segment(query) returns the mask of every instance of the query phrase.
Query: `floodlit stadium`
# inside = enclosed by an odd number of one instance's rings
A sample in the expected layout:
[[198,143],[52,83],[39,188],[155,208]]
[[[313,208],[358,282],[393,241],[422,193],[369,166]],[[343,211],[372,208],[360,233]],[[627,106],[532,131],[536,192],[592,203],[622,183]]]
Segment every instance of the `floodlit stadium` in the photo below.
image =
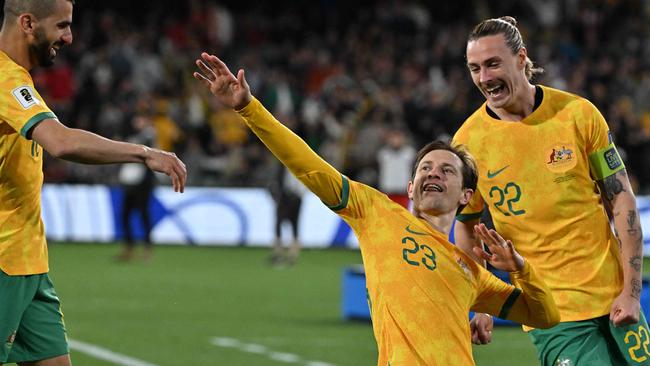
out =
[[[242,67],[253,94],[269,111],[347,178],[375,187],[403,206],[411,207],[406,191],[416,151],[431,140],[449,140],[485,99],[473,84],[465,56],[468,34],[480,20],[507,15],[516,17],[531,60],[546,71],[532,81],[589,99],[606,120],[636,196],[639,217],[627,221],[645,230],[641,306],[647,318],[650,310],[650,2],[641,0],[506,1],[464,0],[442,5],[419,1],[274,1],[257,4],[231,1],[75,1],[72,44],[59,50],[53,67],[30,70],[34,85],[58,119],[67,127],[83,129],[113,139],[143,144],[175,153],[187,166],[187,185],[183,194],[175,193],[167,176],[144,169],[142,165],[83,165],[57,159],[43,151],[42,217],[49,248],[49,275],[61,300],[72,363],[85,366],[253,365],[258,366],[376,366],[378,347],[373,332],[359,242],[349,225],[289,175],[232,108],[222,105],[191,76],[202,50],[220,57],[236,73]],[[479,366],[538,365],[535,348],[518,324],[497,319],[490,345],[472,345],[473,358]],[[574,153],[563,145],[553,146],[551,162]],[[506,186],[498,205],[518,212]],[[631,356],[644,357],[649,339],[638,338],[643,345]],[[126,208],[146,207],[148,217]],[[34,143],[31,154],[38,155],[39,144]]]

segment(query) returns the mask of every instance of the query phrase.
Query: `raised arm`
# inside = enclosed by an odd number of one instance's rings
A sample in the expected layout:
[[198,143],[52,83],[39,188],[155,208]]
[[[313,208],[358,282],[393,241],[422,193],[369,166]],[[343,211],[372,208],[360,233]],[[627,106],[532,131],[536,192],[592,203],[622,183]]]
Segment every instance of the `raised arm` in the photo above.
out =
[[623,290],[613,302],[610,312],[610,320],[617,326],[633,324],[639,321],[640,313],[640,297],[642,285],[643,243],[640,220],[635,198],[625,169],[624,169],[598,182],[604,203],[612,214],[616,236],[620,245],[624,279],[624,285]]
[[250,88],[246,81],[244,70],[239,70],[236,77],[232,74],[224,63],[215,56],[202,53],[201,58],[195,62],[202,73],[195,72],[194,77],[203,83],[221,103],[234,109],[243,117],[246,124],[281,162],[309,189],[317,195],[326,205],[335,206],[340,203],[343,186],[343,180],[341,174],[334,168],[322,159],[298,136],[279,122],[251,95]]
[[484,259],[496,268],[510,272],[511,281],[516,288],[502,308],[499,317],[507,319],[536,328],[548,328],[557,324],[560,320],[559,311],[549,290],[543,280],[537,276],[533,268],[516,251],[512,242],[501,237],[496,231],[487,229],[484,224],[480,224],[475,227],[475,235],[482,240],[489,249],[490,253],[485,252],[481,247],[474,247],[475,254]]
[[31,138],[55,157],[71,161],[90,164],[127,163],[131,162],[144,164],[149,168],[155,171],[164,173],[171,178],[174,190],[183,192],[187,174],[185,164],[177,158],[175,154],[141,145],[111,140],[87,131],[66,127],[55,119],[45,119],[32,128]]

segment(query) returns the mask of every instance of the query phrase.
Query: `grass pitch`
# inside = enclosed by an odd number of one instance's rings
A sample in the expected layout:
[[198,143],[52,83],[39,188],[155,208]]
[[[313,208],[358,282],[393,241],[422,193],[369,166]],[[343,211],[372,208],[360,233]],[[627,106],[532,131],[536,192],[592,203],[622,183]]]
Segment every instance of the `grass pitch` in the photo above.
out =
[[[348,265],[361,263],[360,252],[352,250],[305,250],[296,266],[283,269],[272,268],[266,261],[270,249],[245,248],[157,246],[153,258],[147,262],[118,263],[112,260],[119,250],[117,245],[85,244],[50,244],[50,275],[61,299],[69,336],[73,340],[95,345],[107,350],[142,361],[142,365],[170,366],[175,365],[238,365],[372,366],[376,364],[376,347],[369,322],[345,322],[341,317],[341,282],[343,269]],[[483,366],[502,365],[505,358],[510,365],[537,365],[533,348],[527,336],[517,327],[496,328],[492,345],[474,347],[476,363]],[[76,365],[93,366],[126,365],[117,361],[107,361],[74,347],[70,355]],[[646,261],[646,272],[650,264]]]

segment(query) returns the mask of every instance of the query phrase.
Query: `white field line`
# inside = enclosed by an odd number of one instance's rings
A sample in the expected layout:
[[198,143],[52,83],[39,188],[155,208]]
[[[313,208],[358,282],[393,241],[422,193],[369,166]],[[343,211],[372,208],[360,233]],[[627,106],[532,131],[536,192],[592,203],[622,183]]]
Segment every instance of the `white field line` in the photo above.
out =
[[264,355],[270,359],[281,362],[299,364],[307,366],[336,366],[330,363],[319,361],[314,361],[302,360],[299,355],[284,352],[276,351],[269,349],[265,346],[251,343],[245,343],[239,340],[233,338],[219,337],[212,337],[210,343],[216,346],[236,349],[242,352]]
[[131,357],[111,351],[102,347],[72,339],[68,339],[68,342],[70,349],[86,354],[97,359],[103,360],[117,365],[128,366],[157,366],[157,365]]

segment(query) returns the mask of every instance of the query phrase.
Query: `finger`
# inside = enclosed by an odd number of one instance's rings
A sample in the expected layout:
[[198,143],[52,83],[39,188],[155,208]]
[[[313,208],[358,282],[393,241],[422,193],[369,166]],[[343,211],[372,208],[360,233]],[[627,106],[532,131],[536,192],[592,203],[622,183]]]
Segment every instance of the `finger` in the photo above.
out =
[[211,84],[210,80],[208,80],[205,76],[200,73],[196,72],[194,72],[193,75],[195,79],[199,81],[203,84],[208,88],[210,88]]
[[481,344],[478,336],[478,332],[475,328],[472,332],[471,339],[472,337],[472,343],[477,345]]
[[496,243],[503,246],[504,242],[505,244],[505,239],[498,233],[495,230],[491,229],[488,232],[488,234],[493,240]]
[[213,55],[209,55],[205,54],[207,56],[203,58],[212,66],[212,67],[217,75],[224,76],[229,76],[232,80],[236,80],[235,76],[231,73],[226,64],[217,57]]
[[172,185],[174,190],[174,192],[178,192],[179,188],[179,178],[175,171],[174,172],[173,168],[169,175],[172,181]]
[[206,63],[201,60],[196,60],[196,64],[199,69],[204,73],[207,78],[207,79],[211,81],[216,80],[217,76],[217,75],[213,69],[209,67]]
[[246,80],[245,75],[245,71],[242,69],[241,68],[238,72],[237,77],[238,84],[242,86],[244,89],[249,90],[250,88]]
[[479,327],[478,330],[478,336],[479,340],[481,343],[479,344],[487,344],[491,342],[491,331],[488,330],[484,328]]
[[486,241],[488,238],[485,233],[485,225],[483,224],[477,224],[479,225],[475,225],[474,228],[475,233],[480,240]]
[[178,161],[183,165],[179,165],[178,168],[179,172],[180,172],[179,176],[180,180],[180,185],[179,189],[180,193],[183,193],[184,192],[184,188],[186,184],[187,174],[186,168],[185,167],[183,163],[179,160]]
[[480,224],[479,226],[479,230],[481,237],[485,243],[494,245],[498,243],[490,233],[490,231],[484,224]]
[[472,247],[473,252],[479,257],[485,260],[490,261],[492,260],[492,256],[488,253],[482,249],[478,247],[474,247],[473,249]]

